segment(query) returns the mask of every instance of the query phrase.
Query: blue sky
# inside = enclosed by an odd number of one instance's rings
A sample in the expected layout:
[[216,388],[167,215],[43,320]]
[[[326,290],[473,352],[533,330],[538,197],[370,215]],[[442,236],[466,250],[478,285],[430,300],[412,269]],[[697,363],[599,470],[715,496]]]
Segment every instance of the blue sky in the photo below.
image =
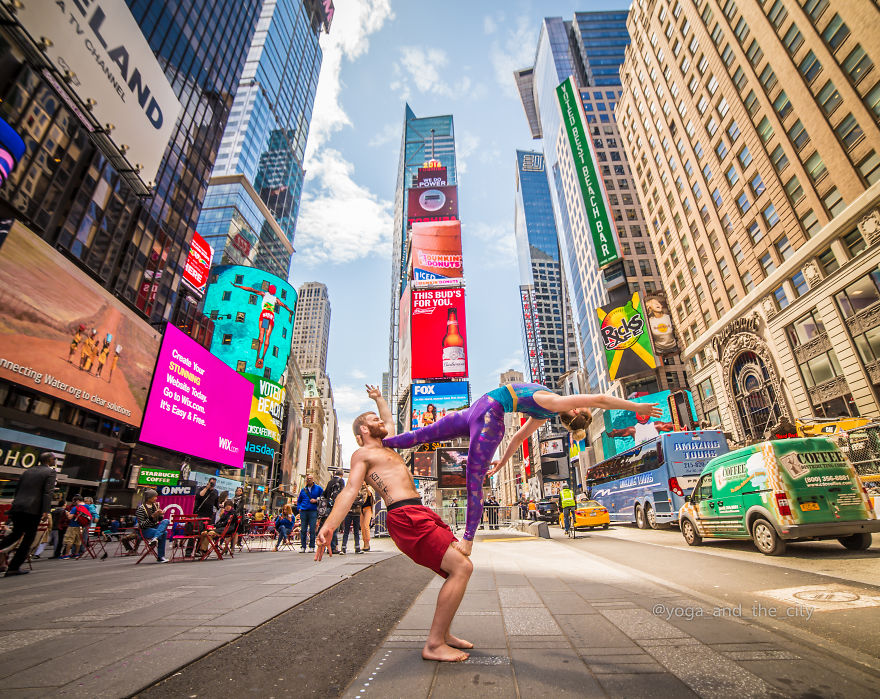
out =
[[622,9],[630,4],[620,0],[594,0],[577,5],[553,0],[416,2],[412,0],[335,0],[336,12],[330,35],[322,37],[324,59],[306,157],[307,175],[296,236],[291,282],[320,281],[328,286],[332,309],[328,371],[333,383],[346,463],[355,446],[350,427],[353,417],[372,406],[363,389],[364,382],[380,383],[382,372],[387,370],[393,206],[405,101],[419,117],[453,113],[459,169],[459,202],[466,283],[470,380],[475,397],[497,386],[501,371],[523,368],[517,269],[513,234],[516,148],[541,148],[531,139],[511,71],[532,65],[541,19],[547,15],[572,19],[575,10]]

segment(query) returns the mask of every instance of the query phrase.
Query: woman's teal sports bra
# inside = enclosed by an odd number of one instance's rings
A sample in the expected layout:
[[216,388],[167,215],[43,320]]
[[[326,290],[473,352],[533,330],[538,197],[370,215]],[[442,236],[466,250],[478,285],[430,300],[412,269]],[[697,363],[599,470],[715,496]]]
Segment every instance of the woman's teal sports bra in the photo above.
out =
[[491,391],[486,395],[501,404],[505,412],[519,412],[538,419],[550,419],[556,416],[556,412],[544,408],[536,403],[534,399],[534,394],[539,391],[554,392],[542,385],[533,383],[515,383],[505,385]]

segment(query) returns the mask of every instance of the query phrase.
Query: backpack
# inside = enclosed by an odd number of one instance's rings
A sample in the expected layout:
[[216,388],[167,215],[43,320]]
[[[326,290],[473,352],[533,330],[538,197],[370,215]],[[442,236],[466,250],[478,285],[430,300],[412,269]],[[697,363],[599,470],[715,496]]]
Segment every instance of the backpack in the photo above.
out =
[[85,506],[81,505],[76,505],[70,512],[71,521],[77,524],[81,527],[86,527],[90,526],[92,520],[91,518],[91,514]]
[[336,498],[343,489],[344,487],[340,479],[333,479],[328,485],[324,492],[324,495],[329,502],[331,509]]
[[320,518],[325,518],[329,515],[332,508],[332,505],[326,496],[321,496],[317,498],[317,516]]

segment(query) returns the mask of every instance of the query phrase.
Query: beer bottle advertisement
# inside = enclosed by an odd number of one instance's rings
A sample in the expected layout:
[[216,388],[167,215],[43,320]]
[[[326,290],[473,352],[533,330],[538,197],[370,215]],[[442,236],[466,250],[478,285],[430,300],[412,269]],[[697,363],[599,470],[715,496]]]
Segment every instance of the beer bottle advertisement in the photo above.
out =
[[412,368],[412,379],[422,379],[462,378],[468,376],[465,306],[464,290],[460,288],[412,290],[412,332],[411,336]]

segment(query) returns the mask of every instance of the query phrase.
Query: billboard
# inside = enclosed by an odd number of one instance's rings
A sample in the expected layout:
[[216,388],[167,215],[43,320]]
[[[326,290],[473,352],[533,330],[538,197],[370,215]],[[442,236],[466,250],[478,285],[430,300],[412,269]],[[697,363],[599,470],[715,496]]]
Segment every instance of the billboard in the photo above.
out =
[[46,2],[42,0],[21,0],[12,16],[58,74],[67,77],[62,83],[46,70],[43,75],[61,92],[86,108],[73,110],[90,131],[100,130],[115,148],[113,161],[128,161],[130,168],[120,167],[120,162],[113,163],[118,171],[135,169],[141,182],[149,186],[154,181],[177,119],[181,106],[163,70],[125,2]]
[[411,380],[462,377],[468,376],[465,310],[465,297],[463,288],[439,289],[412,290],[411,345]]
[[625,305],[619,307],[614,303],[603,306],[596,310],[601,324],[600,328],[610,380],[620,379],[657,368],[656,362],[649,334],[643,306],[637,291]]
[[468,387],[468,382],[464,381],[452,382],[412,384],[412,407],[411,428],[416,429],[430,424],[443,417],[448,413],[467,408],[469,404]]
[[407,285],[400,300],[398,333],[399,349],[398,392],[402,395],[410,384],[412,380],[411,369],[411,349],[412,345],[411,328],[412,296],[411,287]]
[[458,218],[457,186],[438,186],[436,187],[414,188],[408,190],[407,220],[410,225],[420,221],[441,221],[454,220]]
[[418,222],[413,224],[411,234],[411,247],[412,279],[424,286],[460,286],[463,275],[461,237],[461,227],[459,221]]
[[206,287],[213,258],[213,249],[198,232],[194,232],[189,253],[185,262],[182,280],[201,297],[203,295]]
[[173,470],[149,467],[141,467],[138,472],[137,485],[147,486],[155,488],[159,486],[173,486],[177,485],[180,478],[180,474],[178,470]]
[[237,371],[256,375],[283,384],[290,351],[296,298],[296,292],[288,282],[270,273],[251,267],[229,265],[215,267],[212,272],[204,303],[205,313],[214,320],[215,327],[211,349],[212,353]]
[[176,327],[168,323],[159,353],[139,441],[239,468],[243,465],[251,403],[252,385]]
[[678,351],[678,347],[673,326],[665,295],[660,293],[653,293],[646,296],[644,305],[655,354],[660,355],[673,353]]
[[[630,399],[638,403],[657,403],[662,412],[661,418],[652,418],[645,416],[639,416],[630,411],[612,410],[604,410],[603,415],[605,429],[602,434],[603,457],[608,458],[643,442],[655,439],[662,433],[676,431],[676,424],[670,410],[669,400],[670,390],[655,393],[643,395]],[[691,391],[676,391],[685,394],[692,413],[696,414]]]
[[284,416],[284,407],[286,391],[284,386],[251,374],[244,374],[245,378],[251,383],[253,388],[249,422],[248,424],[245,457],[248,462],[272,464],[276,453],[280,449],[281,435]]
[[4,120],[0,117],[0,186],[5,183],[12,171],[15,165],[21,158],[25,151],[25,145],[20,135]]
[[468,454],[468,448],[443,448],[436,451],[437,462],[438,488],[445,489],[461,489],[466,487],[466,469]]
[[0,378],[13,382],[130,425],[140,426],[152,371],[160,342],[160,334],[119,302],[81,270],[17,221],[12,224],[0,251]]
[[542,341],[536,306],[533,295],[533,289],[529,286],[520,286],[523,320],[523,331],[526,342],[527,360],[531,382],[544,384],[546,378],[544,368],[544,361]]
[[436,452],[432,451],[430,452],[417,452],[412,454],[412,473],[415,478],[437,478],[436,463]]
[[556,88],[557,96],[571,151],[575,170],[582,196],[588,226],[591,232],[593,245],[599,268],[601,269],[621,260],[620,248],[603,185],[597,173],[595,152],[584,120],[580,95],[572,78],[570,77]]

